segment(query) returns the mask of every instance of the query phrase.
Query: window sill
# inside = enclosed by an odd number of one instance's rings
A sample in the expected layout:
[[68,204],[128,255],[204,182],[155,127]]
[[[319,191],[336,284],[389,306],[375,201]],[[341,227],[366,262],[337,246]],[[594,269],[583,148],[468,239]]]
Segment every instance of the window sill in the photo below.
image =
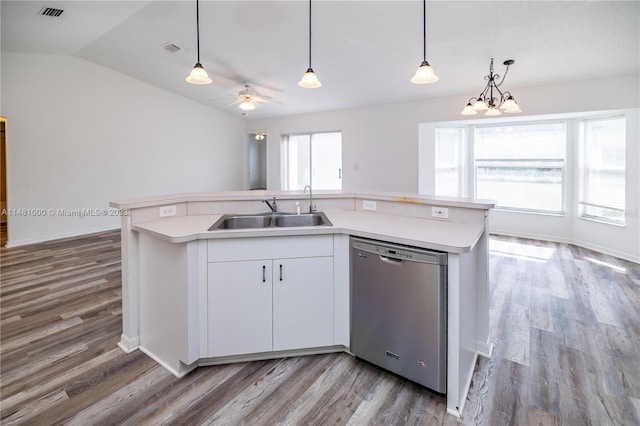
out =
[[601,223],[599,224],[609,225],[617,227],[624,228],[627,226],[626,223],[622,223],[609,221],[606,220],[593,217],[577,216],[578,219],[590,222]]

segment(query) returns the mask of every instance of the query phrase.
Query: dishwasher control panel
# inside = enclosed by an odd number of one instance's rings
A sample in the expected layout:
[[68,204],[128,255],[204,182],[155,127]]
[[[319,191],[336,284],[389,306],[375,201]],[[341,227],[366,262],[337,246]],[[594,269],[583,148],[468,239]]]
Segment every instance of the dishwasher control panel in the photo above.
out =
[[433,252],[422,249],[416,249],[387,243],[379,244],[372,242],[354,239],[351,244],[355,250],[355,255],[359,257],[366,258],[369,252],[381,256],[401,260],[407,260],[426,263],[431,263],[441,265],[447,265],[447,257],[446,253]]

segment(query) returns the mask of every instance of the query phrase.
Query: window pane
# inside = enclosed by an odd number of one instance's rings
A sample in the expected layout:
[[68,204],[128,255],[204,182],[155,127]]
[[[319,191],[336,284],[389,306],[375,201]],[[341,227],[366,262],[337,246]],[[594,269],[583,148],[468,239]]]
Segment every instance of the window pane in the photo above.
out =
[[311,185],[313,189],[324,190],[342,190],[342,148],[341,132],[333,132],[331,133],[301,134],[293,134],[282,140],[282,167],[283,189],[290,190],[301,190],[307,185]]
[[556,213],[564,213],[563,189],[564,185],[564,170],[566,146],[565,123],[544,123],[521,125],[485,127],[474,128],[474,152],[476,160],[476,196],[480,198],[495,199],[498,207],[517,210]]
[[625,194],[625,156],[626,134],[626,122],[624,118],[600,120],[589,120],[582,122],[581,131],[581,161],[582,169],[580,209],[582,217],[596,218],[624,224]]
[[546,212],[562,212],[562,201],[563,161],[525,161],[521,162],[505,160],[495,160],[493,161],[477,161],[477,198],[496,199],[498,207],[522,210],[532,210]]
[[290,135],[288,143],[288,174],[287,189],[292,190],[303,189],[305,185],[310,184],[311,156],[311,135],[307,134],[305,135]]
[[312,185],[313,189],[322,190],[337,190],[342,189],[341,169],[342,165],[341,132],[335,132],[333,133],[322,133],[314,134],[311,147],[312,169]]
[[436,128],[435,139],[435,195],[462,196],[463,156],[462,149],[464,136],[463,129],[459,128]]

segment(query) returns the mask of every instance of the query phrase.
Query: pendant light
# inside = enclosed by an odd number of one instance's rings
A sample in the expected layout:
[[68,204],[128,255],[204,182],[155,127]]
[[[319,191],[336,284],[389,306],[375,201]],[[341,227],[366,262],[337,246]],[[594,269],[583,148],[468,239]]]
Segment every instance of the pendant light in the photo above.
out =
[[200,54],[199,31],[199,0],[196,0],[196,15],[197,37],[197,61],[194,67],[189,74],[185,80],[189,83],[194,84],[210,84],[213,82],[200,62]]
[[426,59],[426,0],[423,0],[423,60],[413,77],[410,81],[415,84],[423,84],[437,82],[439,78],[434,71]]
[[309,66],[302,78],[298,83],[299,86],[305,88],[318,88],[322,85],[312,68],[311,63],[311,37],[312,31],[311,26],[312,22],[311,17],[311,0],[309,0]]

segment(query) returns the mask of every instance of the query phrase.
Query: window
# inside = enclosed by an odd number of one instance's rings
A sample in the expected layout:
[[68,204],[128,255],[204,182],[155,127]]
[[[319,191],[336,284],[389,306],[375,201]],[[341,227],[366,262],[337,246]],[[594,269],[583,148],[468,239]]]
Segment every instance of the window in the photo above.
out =
[[463,196],[465,176],[464,169],[464,146],[465,144],[463,128],[436,128],[435,135],[435,194],[447,196]]
[[496,200],[498,208],[521,211],[564,214],[564,176],[566,145],[566,132],[564,123],[543,123],[541,124],[507,125],[474,128],[474,147],[476,182],[475,194],[477,198]]
[[306,185],[310,185],[314,190],[342,190],[342,137],[341,132],[328,132],[324,133],[292,134],[284,136],[282,144],[282,187],[286,190],[302,190]]
[[579,211],[581,217],[621,224],[625,224],[625,164],[626,120],[622,117],[612,119],[586,120],[580,123],[580,159],[581,169]]

